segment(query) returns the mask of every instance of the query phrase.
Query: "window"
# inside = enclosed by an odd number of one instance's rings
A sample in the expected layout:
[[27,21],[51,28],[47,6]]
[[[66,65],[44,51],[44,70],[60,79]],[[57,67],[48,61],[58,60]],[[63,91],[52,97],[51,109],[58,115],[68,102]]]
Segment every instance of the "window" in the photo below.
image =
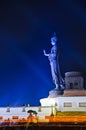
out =
[[70,89],[74,88],[73,87],[73,83],[70,83]]
[[80,102],[79,105],[79,107],[86,107],[86,102]]
[[76,86],[78,86],[78,83],[76,82],[73,84]]
[[72,107],[72,103],[70,102],[66,102],[65,104],[64,102],[64,107]]

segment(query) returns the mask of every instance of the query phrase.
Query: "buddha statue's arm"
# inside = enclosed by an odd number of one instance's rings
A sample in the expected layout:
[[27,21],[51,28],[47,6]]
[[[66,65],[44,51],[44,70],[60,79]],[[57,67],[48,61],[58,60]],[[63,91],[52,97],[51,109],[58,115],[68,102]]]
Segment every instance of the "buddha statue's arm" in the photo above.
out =
[[43,52],[45,56],[49,56],[49,53],[48,55],[44,49]]

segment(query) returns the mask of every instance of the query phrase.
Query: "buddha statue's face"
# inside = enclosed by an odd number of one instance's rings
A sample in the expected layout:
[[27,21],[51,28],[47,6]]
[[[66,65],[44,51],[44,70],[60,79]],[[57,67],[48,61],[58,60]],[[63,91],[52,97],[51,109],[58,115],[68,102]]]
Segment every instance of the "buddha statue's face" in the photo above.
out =
[[52,37],[51,40],[51,44],[54,45],[56,44],[57,40],[57,38],[56,37]]
[[57,42],[51,41],[51,45],[52,43],[53,47],[56,43]]

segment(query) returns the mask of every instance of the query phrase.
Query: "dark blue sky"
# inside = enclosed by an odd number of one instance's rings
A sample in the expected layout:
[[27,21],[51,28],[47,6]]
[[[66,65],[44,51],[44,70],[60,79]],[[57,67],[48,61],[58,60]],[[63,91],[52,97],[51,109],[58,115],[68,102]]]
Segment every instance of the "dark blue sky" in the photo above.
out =
[[64,73],[68,71],[82,71],[86,75],[86,4],[85,0],[31,0],[27,0],[18,1],[20,0],[4,1],[0,2],[0,106],[6,106],[9,104],[14,106],[19,105],[25,104],[38,105],[39,103],[39,99],[42,98],[47,97],[49,90],[53,89],[54,87],[51,76],[49,62],[47,58],[43,54],[43,49],[45,49],[48,53],[51,47],[50,43],[50,39],[55,31],[56,32],[59,40],[59,44],[61,45],[61,55],[60,60],[61,72],[64,78]]

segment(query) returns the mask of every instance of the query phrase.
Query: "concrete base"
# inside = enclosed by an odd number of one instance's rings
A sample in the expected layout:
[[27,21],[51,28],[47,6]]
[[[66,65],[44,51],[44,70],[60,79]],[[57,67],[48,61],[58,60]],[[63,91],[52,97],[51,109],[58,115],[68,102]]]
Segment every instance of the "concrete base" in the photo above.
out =
[[53,105],[57,104],[58,111],[86,111],[86,96],[58,96],[60,97],[52,98],[48,98],[40,99],[41,106],[55,106]]

